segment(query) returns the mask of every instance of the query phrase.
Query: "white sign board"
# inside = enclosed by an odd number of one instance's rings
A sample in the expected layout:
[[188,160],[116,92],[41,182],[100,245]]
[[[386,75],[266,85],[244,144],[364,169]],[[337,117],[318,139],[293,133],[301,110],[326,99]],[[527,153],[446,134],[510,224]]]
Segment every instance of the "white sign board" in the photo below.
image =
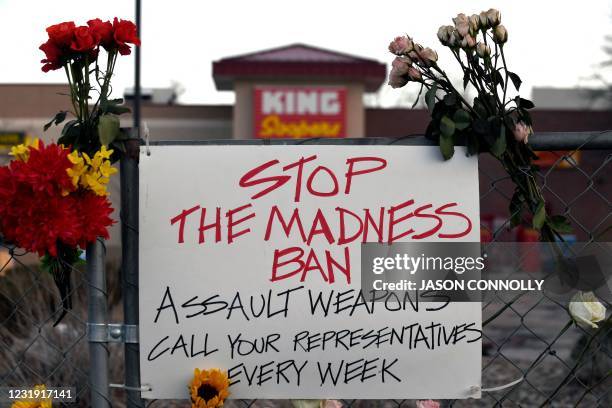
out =
[[360,290],[360,242],[479,240],[479,205],[477,161],[458,151],[453,159],[444,163],[436,146],[150,146],[150,155],[140,155],[140,334],[141,382],[151,388],[142,397],[160,399],[188,398],[187,386],[196,367],[229,370],[231,398],[456,398],[479,397],[481,362],[481,305],[477,303],[454,303],[434,312],[432,303],[372,302],[371,295]]

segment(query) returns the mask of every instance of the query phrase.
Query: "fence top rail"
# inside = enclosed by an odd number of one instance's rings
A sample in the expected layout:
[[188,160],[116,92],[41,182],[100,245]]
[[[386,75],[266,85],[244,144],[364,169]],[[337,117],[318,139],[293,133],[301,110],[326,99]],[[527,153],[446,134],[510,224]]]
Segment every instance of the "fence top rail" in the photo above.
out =
[[[179,140],[149,141],[150,145],[158,146],[165,145],[250,145],[398,145],[402,146],[421,145],[435,145],[435,143],[421,135],[412,135],[403,137],[381,137],[347,138],[340,139],[332,138],[288,139],[219,139],[197,140]],[[607,130],[603,131],[581,132],[537,132],[529,138],[529,143],[534,150],[585,150],[612,149],[612,131]]]

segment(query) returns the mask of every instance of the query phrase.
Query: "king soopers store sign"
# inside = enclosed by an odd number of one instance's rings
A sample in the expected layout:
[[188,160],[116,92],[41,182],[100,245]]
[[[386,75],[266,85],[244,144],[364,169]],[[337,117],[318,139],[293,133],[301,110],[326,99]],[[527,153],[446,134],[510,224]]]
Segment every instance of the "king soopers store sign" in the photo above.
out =
[[300,138],[317,137],[340,138],[346,137],[346,89],[341,87],[274,86],[255,87],[254,98],[254,121],[255,137],[260,138]]

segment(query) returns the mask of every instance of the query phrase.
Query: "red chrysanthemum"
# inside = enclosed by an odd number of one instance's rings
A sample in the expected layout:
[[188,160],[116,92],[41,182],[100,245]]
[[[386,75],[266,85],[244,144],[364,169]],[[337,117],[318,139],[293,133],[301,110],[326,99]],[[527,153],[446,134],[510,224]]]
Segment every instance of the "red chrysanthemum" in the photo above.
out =
[[12,202],[15,207],[2,220],[1,224],[2,230],[6,237],[17,245],[31,252],[35,252],[41,256],[48,253],[53,256],[57,256],[57,242],[62,242],[70,246],[76,246],[80,237],[81,226],[79,225],[80,220],[76,213],[76,199],[70,196],[63,197],[60,195],[50,196],[43,192],[35,192],[26,188],[20,188]]
[[[45,147],[42,143],[36,148],[30,148],[28,161],[15,160],[8,166],[0,167],[0,231],[5,239],[31,252],[35,252],[42,256],[46,254],[57,256],[59,243],[75,248],[79,245],[83,248],[98,237],[109,238],[108,227],[114,223],[109,216],[113,210],[107,196],[98,196],[91,192],[75,191],[71,180],[65,170],[73,166],[68,157],[68,150],[53,143]],[[64,191],[73,191],[65,196]]]
[[69,150],[55,144],[50,144],[46,146],[40,141],[38,148],[30,147],[29,158],[27,162],[16,160],[11,163],[11,169],[17,182],[29,184],[33,192],[45,192],[50,195],[54,195],[59,194],[63,191],[70,191],[74,188],[71,180],[66,171],[72,164],[68,158]]
[[76,210],[80,220],[79,223],[80,228],[78,244],[83,248],[89,243],[94,242],[97,237],[109,238],[108,228],[115,222],[109,217],[113,210],[110,202],[106,196],[99,196],[92,192],[88,191],[77,195],[76,201]]

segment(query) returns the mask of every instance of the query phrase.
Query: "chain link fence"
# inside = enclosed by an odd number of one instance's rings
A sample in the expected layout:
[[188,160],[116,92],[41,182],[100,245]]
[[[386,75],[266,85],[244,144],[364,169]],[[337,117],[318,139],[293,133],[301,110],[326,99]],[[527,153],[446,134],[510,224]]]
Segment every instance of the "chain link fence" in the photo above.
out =
[[[109,373],[92,381],[92,373],[100,369],[99,361],[91,360],[88,330],[88,293],[98,293],[106,302],[106,322],[137,323],[137,267],[123,266],[109,258],[106,263],[106,285],[94,284],[84,265],[72,272],[74,308],[57,326],[53,326],[61,307],[51,276],[39,269],[37,257],[5,243],[0,243],[0,387],[45,384],[49,386],[66,385],[76,387],[78,401],[61,406],[166,407],[190,406],[186,401],[141,401],[138,397],[139,382],[137,344],[97,342],[106,355]],[[482,399],[478,400],[441,401],[444,407],[522,407],[543,406],[566,407],[612,407],[612,333],[611,304],[606,302],[609,313],[597,332],[568,324],[567,305],[538,292],[528,292],[512,298],[497,295],[482,303],[483,315]],[[575,231],[567,236],[568,241],[580,242],[582,246],[571,246],[574,252],[596,245],[611,251],[605,243],[612,242],[612,132],[537,135],[530,142],[540,155],[539,179],[551,212],[568,216]],[[534,236],[528,226],[531,220],[523,219],[520,227],[511,229],[509,207],[514,185],[491,157],[482,156],[479,165],[483,240],[493,242],[532,240]],[[124,200],[120,214],[124,229],[123,258],[137,254],[137,213],[133,198],[137,188],[137,168],[129,163],[122,163],[122,195],[131,196],[132,200]],[[414,407],[415,400],[344,400],[343,405],[354,407]],[[291,401],[251,400],[230,400],[226,405],[240,407],[290,406]],[[537,245],[532,252],[526,251],[515,259],[510,275],[524,270],[526,264],[532,262]],[[397,143],[397,140],[376,141],[364,139],[363,144]],[[100,381],[120,384],[112,388],[98,389]]]

